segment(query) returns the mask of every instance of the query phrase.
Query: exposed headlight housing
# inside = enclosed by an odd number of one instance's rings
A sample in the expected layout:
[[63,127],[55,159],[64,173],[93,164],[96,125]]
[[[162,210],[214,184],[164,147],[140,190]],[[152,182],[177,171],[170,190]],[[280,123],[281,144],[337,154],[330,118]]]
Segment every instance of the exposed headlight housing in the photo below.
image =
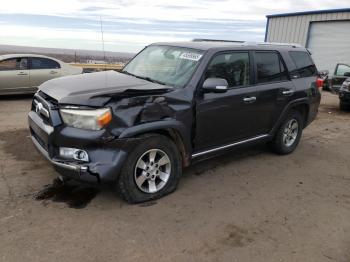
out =
[[77,128],[92,130],[100,130],[112,121],[112,114],[110,108],[102,108],[100,109],[85,110],[77,109],[60,109],[60,113],[63,121],[66,125]]

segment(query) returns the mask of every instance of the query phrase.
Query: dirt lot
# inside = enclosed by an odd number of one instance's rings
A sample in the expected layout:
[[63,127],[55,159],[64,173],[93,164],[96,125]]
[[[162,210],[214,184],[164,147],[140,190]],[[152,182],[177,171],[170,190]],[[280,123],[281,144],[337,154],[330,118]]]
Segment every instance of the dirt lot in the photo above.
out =
[[343,113],[338,110],[338,97],[324,92],[318,119],[304,131],[301,143],[294,154],[287,156],[277,156],[260,146],[203,162],[186,170],[176,192],[158,201],[140,205],[128,205],[118,198],[107,188],[82,188],[73,186],[49,199],[34,200],[36,193],[53,180],[57,175],[35,150],[30,141],[26,127],[26,116],[30,103],[30,97],[0,99],[0,261],[8,262],[13,261],[157,261],[306,261],[350,261],[350,113]]

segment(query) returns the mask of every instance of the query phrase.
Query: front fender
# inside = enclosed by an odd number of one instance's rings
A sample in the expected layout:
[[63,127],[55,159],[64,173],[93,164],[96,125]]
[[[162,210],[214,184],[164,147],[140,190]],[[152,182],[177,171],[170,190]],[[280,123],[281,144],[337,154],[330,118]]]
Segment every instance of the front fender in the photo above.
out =
[[119,138],[129,138],[137,136],[146,133],[162,130],[170,130],[168,129],[175,131],[179,134],[183,144],[185,148],[186,154],[190,154],[192,151],[192,146],[190,136],[191,138],[190,130],[187,129],[184,124],[179,121],[171,119],[167,120],[163,120],[146,123],[134,126],[127,128],[124,130],[122,132],[119,136]]

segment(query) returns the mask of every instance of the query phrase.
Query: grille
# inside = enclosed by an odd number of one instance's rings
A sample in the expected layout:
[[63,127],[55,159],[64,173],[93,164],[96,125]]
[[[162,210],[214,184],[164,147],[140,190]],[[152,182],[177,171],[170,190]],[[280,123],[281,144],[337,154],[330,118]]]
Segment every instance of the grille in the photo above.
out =
[[38,93],[41,98],[48,102],[51,106],[52,107],[57,107],[58,105],[58,101],[50,96],[41,91],[38,92]]
[[57,100],[56,100],[42,92],[43,91],[39,91],[34,97],[32,104],[32,111],[34,111],[44,120],[46,124],[51,124],[51,118],[50,120],[52,110],[56,109],[58,108],[58,104]]

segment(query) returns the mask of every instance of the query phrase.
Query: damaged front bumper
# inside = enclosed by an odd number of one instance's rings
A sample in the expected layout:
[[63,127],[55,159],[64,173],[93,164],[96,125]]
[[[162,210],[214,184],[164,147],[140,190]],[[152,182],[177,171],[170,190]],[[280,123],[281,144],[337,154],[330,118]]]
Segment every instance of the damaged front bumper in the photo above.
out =
[[[115,139],[109,138],[107,141],[104,133],[84,130],[69,127],[59,126],[53,127],[39,115],[35,111],[30,111],[28,115],[28,120],[31,136],[33,143],[38,150],[53,166],[57,172],[65,178],[79,180],[87,182],[100,183],[107,183],[116,181],[126,157],[135,144],[138,139]],[[85,150],[89,156],[89,162],[84,162],[80,161],[63,159],[59,154],[59,147],[69,146]]]

